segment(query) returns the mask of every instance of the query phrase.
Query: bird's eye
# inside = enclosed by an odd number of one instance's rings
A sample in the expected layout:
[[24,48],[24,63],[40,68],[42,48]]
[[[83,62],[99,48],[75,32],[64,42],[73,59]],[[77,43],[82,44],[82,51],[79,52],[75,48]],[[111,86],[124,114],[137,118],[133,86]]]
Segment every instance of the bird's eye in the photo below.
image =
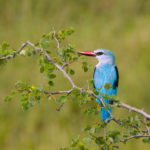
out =
[[103,55],[105,53],[101,52],[97,52],[96,55]]

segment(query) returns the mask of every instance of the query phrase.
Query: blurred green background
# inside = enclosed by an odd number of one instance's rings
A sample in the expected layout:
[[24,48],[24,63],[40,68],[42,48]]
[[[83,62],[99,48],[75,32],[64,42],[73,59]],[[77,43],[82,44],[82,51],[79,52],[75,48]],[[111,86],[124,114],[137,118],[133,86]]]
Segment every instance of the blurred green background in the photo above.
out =
[[[74,27],[76,31],[68,40],[68,42],[73,43],[78,50],[93,50],[99,48],[104,48],[112,50],[116,56],[116,62],[118,66],[120,74],[120,78],[118,96],[121,100],[149,112],[150,104],[150,47],[150,0],[128,0],[124,1],[116,0],[62,0],[0,0],[0,43],[5,40],[9,42],[12,47],[18,48],[24,41],[28,40],[35,42],[39,40],[42,34],[51,31],[53,26],[57,30],[70,27]],[[67,102],[59,113],[56,110],[57,105],[55,102],[43,100],[42,104],[36,106],[27,112],[23,112],[21,109],[19,100],[17,98],[8,104],[3,101],[3,97],[7,95],[14,86],[14,83],[18,80],[29,82],[27,83],[38,85],[46,82],[46,77],[40,75],[36,57],[18,57],[17,59],[11,60],[5,65],[0,67],[0,150],[56,150],[68,145],[71,141],[72,138],[81,133],[81,129],[88,123],[92,123],[100,117],[88,117],[81,113],[81,109],[76,102]],[[150,149],[150,145],[144,144],[138,140],[131,140],[127,145],[121,144],[119,149],[126,150],[142,150],[140,149],[148,150]],[[77,85],[82,86],[86,81],[92,77],[92,72],[86,73],[81,71],[76,73],[73,79]],[[66,84],[61,75],[56,82],[56,88],[64,88],[70,85]],[[97,64],[91,58],[87,58],[90,64]],[[80,67],[75,64],[72,66],[78,71]],[[124,111],[120,116],[124,116],[128,112]]]

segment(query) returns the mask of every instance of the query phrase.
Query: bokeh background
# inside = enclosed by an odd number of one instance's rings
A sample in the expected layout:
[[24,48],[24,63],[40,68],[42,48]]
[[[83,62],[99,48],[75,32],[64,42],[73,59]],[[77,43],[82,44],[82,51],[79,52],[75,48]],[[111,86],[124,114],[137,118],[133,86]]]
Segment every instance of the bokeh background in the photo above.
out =
[[[53,26],[57,30],[70,27],[74,27],[76,31],[68,40],[68,42],[73,43],[76,49],[83,50],[93,50],[99,48],[104,48],[112,50],[116,56],[116,62],[118,66],[120,74],[120,78],[118,96],[121,100],[139,108],[144,108],[145,111],[150,112],[150,41],[150,0],[126,0],[124,1],[116,0],[46,0],[0,0],[0,44],[3,41],[8,41],[12,47],[18,48],[24,41],[28,40],[35,42],[39,40],[42,34],[51,31]],[[0,67],[0,150],[56,150],[68,145],[71,141],[72,138],[81,133],[81,129],[88,123],[94,122],[97,118],[88,117],[81,113],[81,109],[76,102],[68,101],[60,112],[56,111],[57,104],[55,102],[43,100],[41,104],[37,105],[27,112],[23,112],[20,106],[19,98],[14,99],[11,103],[6,103],[3,101],[3,97],[9,94],[10,90],[14,87],[14,83],[18,80],[20,80],[37,85],[45,83],[46,79],[43,75],[40,74],[36,58],[34,57],[18,57],[17,59],[11,60],[5,65]],[[131,140],[127,145],[121,144],[120,146],[122,150],[142,150],[140,149],[149,150],[150,146],[139,141]],[[77,71],[73,79],[77,85],[82,86],[86,81],[88,79],[92,77],[92,73],[78,72],[79,66],[74,65],[74,67]],[[67,87],[69,84],[60,76],[56,82],[56,88],[60,88]],[[97,61],[93,61],[91,58],[87,58],[90,64],[95,65]]]

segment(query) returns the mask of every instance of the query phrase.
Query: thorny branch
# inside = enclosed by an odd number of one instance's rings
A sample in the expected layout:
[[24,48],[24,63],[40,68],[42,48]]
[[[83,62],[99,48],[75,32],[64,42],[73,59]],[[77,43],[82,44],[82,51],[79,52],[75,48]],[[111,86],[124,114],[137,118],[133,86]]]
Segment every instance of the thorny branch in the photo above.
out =
[[[29,45],[39,52],[39,51],[43,51],[42,52],[47,60],[49,60],[49,62],[56,66],[58,70],[60,70],[69,81],[71,83],[72,87],[73,88],[77,87],[73,81],[63,68],[65,67],[63,66],[61,66],[55,63],[47,53],[42,49],[34,46],[34,44],[29,41],[26,41],[26,42],[22,44],[20,48],[18,50],[13,52],[13,54],[8,55],[4,57],[0,57],[0,60],[4,60],[12,58],[15,58],[17,54],[18,54],[28,45]],[[132,111],[136,112],[140,114],[145,118],[149,120],[150,120],[150,114],[146,113],[143,109],[139,109],[124,103],[119,101],[113,101],[115,102],[119,102],[120,106],[129,110]],[[79,88],[81,92],[84,91],[88,92],[90,94],[94,97],[100,100],[103,106],[105,106],[105,105],[102,100],[103,99],[101,99],[93,92],[89,90]],[[51,94],[59,94],[68,93],[68,91],[59,91],[50,93]],[[57,42],[58,44],[59,42],[59,41],[55,39]],[[74,59],[73,62],[70,63],[76,62],[75,61]],[[67,65],[69,64],[64,64]],[[59,47],[59,44],[58,45]]]
[[[61,94],[65,93],[72,92],[73,88],[76,88],[80,89],[81,92],[85,91],[92,95],[94,97],[100,100],[103,106],[105,106],[105,105],[102,100],[103,99],[101,99],[95,94],[93,93],[95,92],[86,89],[78,88],[75,84],[71,78],[66,72],[63,68],[65,66],[61,66],[55,63],[47,53],[41,48],[35,47],[35,45],[29,41],[26,41],[26,42],[22,44],[20,48],[16,51],[13,52],[13,54],[8,55],[4,57],[0,57],[0,60],[4,60],[12,58],[15,58],[17,55],[18,54],[28,45],[29,45],[39,52],[40,51],[42,52],[47,60],[49,60],[49,62],[56,66],[57,69],[61,71],[71,84],[72,85],[72,89],[71,89],[68,91],[59,91],[48,93],[51,94]],[[143,109],[139,109],[124,103],[119,101],[113,101],[115,102],[119,102],[120,106],[127,109],[131,111],[133,111],[142,115],[145,119],[150,120],[150,114],[146,113]],[[60,41],[58,41],[55,39],[58,43]],[[114,120],[114,118],[112,117],[113,119],[111,120]],[[72,61],[75,62],[75,61],[76,60]],[[68,65],[67,63],[66,65]]]
[[133,111],[138,113],[142,115],[143,116],[145,116],[143,117],[149,120],[150,120],[150,115],[147,113],[142,110],[144,109],[139,109],[129,105],[122,102],[120,102],[121,107],[128,109],[129,111]]
[[[61,94],[65,94],[69,95],[73,90],[73,89],[77,88],[80,92],[86,91],[87,92],[93,97],[97,99],[101,102],[102,106],[105,107],[105,105],[102,99],[97,96],[94,92],[89,90],[77,87],[71,78],[66,72],[63,68],[68,65],[76,61],[79,58],[76,58],[72,61],[68,63],[65,62],[64,65],[61,66],[55,63],[51,58],[46,52],[43,48],[36,47],[34,44],[29,41],[26,41],[26,42],[22,44],[20,48],[16,51],[12,52],[14,53],[3,57],[0,57],[0,60],[5,60],[9,59],[14,58],[28,45],[35,49],[37,52],[41,51],[45,57],[49,62],[50,63],[56,66],[57,69],[63,73],[63,74],[68,80],[72,86],[72,88],[68,90],[64,91],[57,91],[51,92],[41,91],[45,94],[48,95]],[[149,130],[149,129],[146,124],[146,120],[150,120],[150,114],[146,113],[144,110],[140,109],[134,107],[119,101],[113,101],[119,103],[121,107],[130,110],[128,111],[133,111],[143,116],[144,118],[144,122],[146,126],[147,130],[143,132],[146,133],[148,133],[148,135],[144,135],[142,134],[129,137],[122,141],[120,142],[125,142],[131,139],[139,137],[150,137]],[[111,120],[115,121],[118,125],[121,125],[123,123],[118,120],[109,112],[111,116]],[[53,36],[57,43],[57,47],[58,49],[60,48],[60,44],[58,39],[57,39],[55,35],[55,30],[54,32],[54,36]],[[57,108],[58,112],[62,107],[64,103],[63,103]],[[31,91],[27,89],[23,89],[29,92],[31,92]],[[136,129],[136,126],[135,127]]]

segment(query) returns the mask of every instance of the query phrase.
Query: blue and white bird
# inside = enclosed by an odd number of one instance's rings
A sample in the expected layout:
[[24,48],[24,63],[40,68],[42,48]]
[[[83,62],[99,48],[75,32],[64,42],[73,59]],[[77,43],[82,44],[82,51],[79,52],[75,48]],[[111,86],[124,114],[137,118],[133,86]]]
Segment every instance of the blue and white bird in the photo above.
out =
[[[104,98],[107,94],[110,97],[117,94],[118,88],[119,76],[117,67],[115,63],[115,56],[111,51],[104,49],[98,49],[94,51],[80,51],[77,53],[81,54],[96,57],[94,58],[98,59],[98,63],[95,67],[94,74],[93,73],[94,83],[94,87],[99,93],[99,97],[102,98],[103,98],[103,102],[106,104],[107,103],[111,104],[112,100],[113,99],[104,99],[103,96]],[[107,110],[103,107],[101,109],[101,120],[103,120],[106,124],[111,118],[110,112],[111,114],[112,112],[111,107],[110,104]],[[108,84],[111,85],[109,89],[105,88],[106,83],[108,86]],[[95,100],[100,104],[99,98]]]

